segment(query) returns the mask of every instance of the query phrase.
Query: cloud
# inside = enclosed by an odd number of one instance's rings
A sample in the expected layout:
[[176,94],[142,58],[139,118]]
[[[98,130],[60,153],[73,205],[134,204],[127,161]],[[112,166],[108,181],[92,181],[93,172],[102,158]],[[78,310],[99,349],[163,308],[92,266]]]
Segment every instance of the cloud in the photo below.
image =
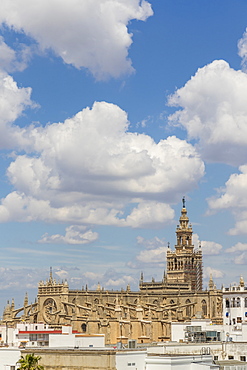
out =
[[146,248],[147,249],[152,249],[162,247],[166,245],[167,244],[165,240],[163,239],[161,239],[155,236],[154,238],[150,239],[146,239],[143,237],[138,235],[137,240],[138,245],[139,245]]
[[219,162],[236,165],[244,164],[247,156],[247,107],[246,103],[247,87],[247,76],[244,72],[231,69],[228,63],[222,60],[217,60],[202,68],[198,69],[197,73],[181,88],[169,97],[168,104],[171,106],[181,107],[182,108],[169,117],[170,123],[180,125],[186,129],[188,134],[188,139],[195,139],[199,140],[198,147],[205,159],[214,162]]
[[3,37],[1,35],[0,37],[0,69],[3,71],[9,72],[18,71],[22,71],[26,68],[28,63],[31,58],[32,52],[33,52],[31,47],[23,44],[20,44],[18,48],[14,50],[8,46],[5,42]]
[[69,275],[68,271],[66,271],[61,269],[57,271],[55,271],[55,273],[59,278],[63,280],[67,279]]
[[98,285],[100,283],[100,287],[117,289],[124,288],[129,284],[133,286],[137,284],[137,279],[130,275],[127,275],[123,273],[119,272],[118,272],[113,268],[109,268],[111,269],[106,270],[106,272],[101,274],[93,272],[89,272],[83,273],[83,278],[85,283],[85,280],[93,289],[97,289]]
[[86,278],[95,282],[96,281],[98,281],[102,279],[103,275],[98,273],[92,272],[86,271],[88,272],[86,272],[83,274],[85,278]]
[[247,66],[247,28],[242,37],[238,42],[238,53],[239,55],[242,59],[242,66],[245,72],[246,72]]
[[113,279],[109,279],[109,280],[105,282],[105,287],[121,287],[126,288],[127,285],[133,283],[135,283],[135,279],[131,276],[127,275],[123,275],[122,277],[115,280]]
[[129,33],[127,27],[131,20],[140,20],[144,21],[153,14],[151,6],[147,1],[131,0],[101,0],[96,2],[92,0],[60,0],[59,3],[54,0],[45,0],[41,1],[23,0],[21,3],[17,0],[9,1],[3,0],[0,5],[0,22],[11,29],[25,34],[32,38],[43,51],[50,49],[57,55],[62,58],[65,63],[70,64],[79,69],[84,68],[88,68],[97,79],[101,79],[109,77],[118,77],[122,74],[126,73],[130,73],[134,70],[128,57],[128,52],[129,48],[132,43],[132,34]]
[[76,244],[80,245],[81,244],[87,244],[92,242],[98,239],[98,233],[88,229],[88,231],[84,226],[80,226],[72,225],[68,227],[67,226],[65,236],[58,234],[53,235],[49,236],[47,233],[42,236],[41,240],[39,240],[39,243],[65,244],[70,244],[74,245]]
[[20,290],[24,293],[25,289],[37,289],[38,283],[40,279],[47,278],[49,275],[46,270],[42,269],[18,268],[14,269],[10,268],[1,267],[0,270],[2,278],[0,284],[0,291],[7,290],[16,290],[20,291]]
[[131,226],[134,228],[159,227],[160,225],[164,225],[172,221],[174,217],[174,211],[169,205],[161,203],[155,202],[142,202],[144,203],[139,203],[138,207],[133,209],[130,215],[126,219],[126,224]]
[[201,246],[203,255],[218,255],[222,249],[223,248],[221,244],[215,242],[209,241],[199,241],[199,238],[197,234],[193,234],[193,243],[195,247],[199,247],[200,244]]
[[242,265],[247,264],[247,244],[245,243],[238,242],[233,246],[227,249],[226,250],[227,253],[233,253],[244,252],[240,254],[234,257],[234,263],[237,265]]
[[[10,182],[15,190],[0,201],[0,222],[15,221],[27,222],[37,220],[48,222],[61,222],[73,224],[90,224],[141,227],[152,227],[170,222],[174,215],[173,211],[165,202],[175,202],[180,195],[194,188],[204,174],[204,165],[194,147],[185,141],[172,136],[156,144],[150,136],[129,132],[128,128],[129,124],[126,113],[116,105],[103,102],[95,102],[92,108],[87,108],[61,123],[55,123],[42,127],[30,127],[23,129],[17,140],[20,149],[27,154],[17,155],[8,167],[7,174]],[[126,217],[122,217],[125,206],[133,208]]]
[[139,252],[136,256],[134,261],[128,261],[127,266],[134,269],[138,268],[138,269],[143,267],[143,262],[146,266],[147,264],[154,265],[158,265],[163,267],[166,261],[166,255],[168,247],[167,246],[167,242],[163,239],[161,239],[157,237],[155,237],[151,239],[146,239],[142,236],[138,236],[137,239],[137,244],[144,249]]
[[213,278],[221,278],[225,275],[224,274],[221,270],[210,268],[212,267],[206,267],[204,270],[204,278],[209,278],[211,274]]
[[136,257],[137,260],[141,262],[148,263],[162,263],[162,264],[166,262],[166,259],[167,247],[160,247],[158,248],[146,250],[141,251]]
[[245,243],[238,242],[238,243],[231,247],[227,249],[226,250],[227,253],[232,253],[242,251],[247,251],[247,244]]
[[11,126],[12,123],[22,114],[24,110],[30,107],[34,107],[35,105],[31,100],[31,88],[19,88],[13,78],[5,72],[0,69],[0,134],[1,132],[0,147],[1,149],[8,148],[8,147],[13,148],[20,143],[19,141],[25,130],[21,130],[18,126]]
[[243,265],[247,264],[247,253],[245,252],[243,252],[243,253],[239,255],[234,258],[234,263],[238,265]]
[[212,197],[208,199],[209,210],[213,212],[221,210],[227,210],[231,211],[236,220],[235,227],[229,230],[229,235],[247,234],[247,201],[246,197],[247,177],[247,165],[243,165],[239,167],[240,173],[235,173],[230,176],[224,187],[218,190],[218,195]]

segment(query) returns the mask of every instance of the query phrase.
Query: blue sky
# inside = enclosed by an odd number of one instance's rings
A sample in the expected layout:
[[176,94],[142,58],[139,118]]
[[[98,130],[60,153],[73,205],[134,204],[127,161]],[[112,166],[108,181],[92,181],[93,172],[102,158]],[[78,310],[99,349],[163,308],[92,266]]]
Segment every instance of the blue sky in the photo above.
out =
[[0,41],[0,232],[1,282],[0,287],[1,305],[15,296],[17,306],[21,304],[26,290],[34,300],[38,281],[47,278],[51,265],[56,279],[67,279],[71,288],[79,288],[87,284],[92,289],[99,283],[107,289],[122,289],[129,283],[133,290],[137,289],[140,273],[144,271],[144,279],[161,279],[165,268],[167,243],[175,245],[175,230],[180,214],[182,197],[185,196],[189,216],[193,226],[195,248],[201,241],[204,257],[205,287],[211,272],[218,287],[238,281],[241,273],[246,280],[247,248],[247,45],[247,1],[219,0],[186,1],[89,0],[31,1],[3,0],[0,5],[1,36]]

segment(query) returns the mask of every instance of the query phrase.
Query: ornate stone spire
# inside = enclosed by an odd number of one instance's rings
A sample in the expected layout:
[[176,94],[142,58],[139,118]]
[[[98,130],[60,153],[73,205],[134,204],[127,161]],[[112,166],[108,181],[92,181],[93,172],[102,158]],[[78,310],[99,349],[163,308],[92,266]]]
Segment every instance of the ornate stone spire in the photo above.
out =
[[53,280],[52,271],[52,267],[50,267],[50,272],[49,281],[52,285]]
[[240,287],[244,287],[245,285],[245,284],[242,274],[240,277],[240,284],[239,282]]
[[212,274],[210,274],[209,285],[208,283],[209,289],[209,290],[213,290],[215,286],[212,276]]
[[188,250],[188,252],[192,252],[192,251],[194,247],[192,244],[192,236],[193,232],[191,224],[189,224],[189,219],[187,215],[187,210],[185,206],[185,197],[183,197],[182,202],[183,206],[181,211],[181,215],[179,221],[179,225],[178,225],[176,230],[177,240],[177,245],[175,246],[176,250]]
[[28,306],[28,293],[26,292],[24,300],[24,307],[27,306]]

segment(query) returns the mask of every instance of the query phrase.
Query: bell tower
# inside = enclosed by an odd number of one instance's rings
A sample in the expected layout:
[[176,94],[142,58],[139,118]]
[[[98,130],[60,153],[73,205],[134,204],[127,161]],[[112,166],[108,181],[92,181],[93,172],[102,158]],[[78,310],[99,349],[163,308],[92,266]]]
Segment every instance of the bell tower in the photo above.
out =
[[195,291],[202,290],[202,254],[201,247],[197,250],[194,249],[194,245],[192,243],[192,237],[193,233],[192,226],[189,222],[189,219],[187,215],[187,210],[185,204],[185,198],[183,198],[182,203],[183,204],[179,221],[176,231],[177,243],[175,246],[175,251],[171,251],[169,247],[167,254],[167,283],[189,283],[191,287],[191,290]]

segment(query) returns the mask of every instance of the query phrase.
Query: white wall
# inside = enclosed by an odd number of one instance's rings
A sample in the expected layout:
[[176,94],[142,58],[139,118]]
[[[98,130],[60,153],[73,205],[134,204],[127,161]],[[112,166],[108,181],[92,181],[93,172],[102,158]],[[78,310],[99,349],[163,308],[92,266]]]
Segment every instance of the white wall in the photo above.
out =
[[[116,366],[117,370],[143,370],[145,367],[145,363],[146,351],[142,351],[134,350],[133,351],[129,351],[119,352],[116,353]],[[127,365],[131,363],[131,366]]]
[[[205,370],[210,370],[212,363],[212,356],[203,356],[203,363],[201,356],[177,356],[175,355],[170,357],[165,355],[161,357],[148,356],[145,361],[146,365],[145,369],[148,370]],[[220,369],[217,366],[216,369]]]
[[75,335],[75,346],[78,347],[95,347],[100,348],[105,347],[105,337],[104,335],[98,336],[91,336]]
[[75,335],[73,334],[70,335],[66,334],[49,334],[49,347],[71,347],[75,348]]
[[12,365],[12,366],[16,365],[16,362],[20,359],[21,355],[21,351],[17,349],[0,348],[0,370],[9,370],[9,366]]
[[82,348],[85,347],[94,347],[101,348],[105,346],[105,339],[104,335],[99,336],[95,336],[71,334],[50,334],[49,337],[49,347],[53,348],[62,347],[73,347],[71,348],[78,347]]

